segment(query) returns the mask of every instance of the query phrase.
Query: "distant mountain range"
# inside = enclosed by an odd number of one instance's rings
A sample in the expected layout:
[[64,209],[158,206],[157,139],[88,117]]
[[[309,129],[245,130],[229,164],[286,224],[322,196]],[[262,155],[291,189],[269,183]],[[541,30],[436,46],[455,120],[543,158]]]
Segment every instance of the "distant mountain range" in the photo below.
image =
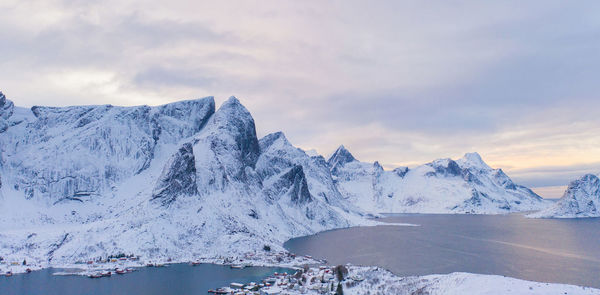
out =
[[410,169],[403,167],[397,168],[392,171],[385,171],[378,162],[370,163],[359,162],[341,145],[328,161],[335,183],[345,199],[356,206],[369,212],[380,212],[439,213],[461,213],[494,214],[522,211],[538,210],[548,203],[528,188],[516,184],[500,169],[493,169],[486,165],[477,153],[469,153],[459,160],[441,159]]
[[57,264],[120,253],[134,253],[156,258],[191,259],[200,256],[234,255],[269,245],[275,249],[282,249],[282,243],[287,239],[330,229],[371,223],[365,218],[383,212],[459,213],[493,214],[543,209],[549,204],[528,188],[515,184],[502,170],[489,168],[475,152],[458,160],[442,159],[411,169],[404,167],[386,171],[377,163],[358,162],[342,145],[328,160],[319,155],[310,155],[291,144],[280,131],[258,139],[252,114],[233,96],[216,110],[213,97],[178,102],[159,106],[118,107],[109,105],[89,106],[19,108],[0,93],[0,211],[0,257],[26,257],[39,263]]

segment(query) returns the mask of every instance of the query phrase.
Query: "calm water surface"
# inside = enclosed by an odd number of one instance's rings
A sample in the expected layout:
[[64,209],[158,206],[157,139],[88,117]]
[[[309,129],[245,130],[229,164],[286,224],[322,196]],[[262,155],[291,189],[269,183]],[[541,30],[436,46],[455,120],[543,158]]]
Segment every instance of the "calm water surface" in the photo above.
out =
[[232,282],[248,283],[252,281],[259,281],[276,272],[290,272],[290,269],[281,268],[249,267],[241,270],[231,269],[227,266],[204,264],[193,267],[186,264],[176,264],[161,268],[142,268],[135,272],[123,275],[115,275],[105,278],[95,279],[79,276],[57,276],[52,274],[60,270],[54,269],[47,269],[26,274],[9,277],[0,277],[0,295],[22,294],[34,295],[39,294],[50,295],[59,294],[63,295],[76,294],[207,294],[207,290],[225,286]]
[[418,224],[418,227],[386,226],[350,228],[325,232],[310,236],[290,240],[285,245],[291,252],[327,259],[330,264],[350,263],[364,265],[379,265],[401,276],[466,272],[503,275],[534,281],[564,283],[600,288],[600,218],[582,219],[529,219],[517,214],[501,216],[477,215],[393,215],[381,221]]

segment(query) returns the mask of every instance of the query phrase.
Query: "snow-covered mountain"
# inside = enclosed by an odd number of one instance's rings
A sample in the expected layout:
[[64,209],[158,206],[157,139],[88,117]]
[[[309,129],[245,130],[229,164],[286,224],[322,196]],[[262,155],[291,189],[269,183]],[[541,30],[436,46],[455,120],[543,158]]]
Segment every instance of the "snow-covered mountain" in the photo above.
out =
[[157,107],[78,106],[61,108],[35,107],[30,109],[18,108],[2,96],[0,107],[3,129],[0,135],[1,157],[0,243],[0,257],[22,259],[47,265],[72,262],[121,253],[135,253],[150,259],[188,260],[200,256],[234,255],[260,249],[266,244],[278,250],[288,238],[330,229],[366,223],[352,206],[343,206],[323,158],[312,158],[290,145],[282,134],[270,135],[258,141],[253,118],[235,97],[231,97],[217,111],[212,97],[169,104]]
[[294,147],[280,131],[258,140],[252,114],[233,96],[216,110],[213,97],[178,102],[155,107],[144,106],[120,107],[108,105],[90,106],[19,108],[0,94],[0,231],[0,256],[12,260],[24,259],[44,265],[57,265],[120,253],[135,253],[149,259],[189,260],[199,256],[210,257],[233,255],[260,249],[266,244],[281,250],[284,240],[333,228],[373,223],[364,218],[367,214],[383,212],[414,212],[497,213],[537,209],[544,202],[526,187],[516,185],[499,169],[490,169],[477,154],[469,154],[457,161],[442,159],[413,169],[402,168],[387,172],[376,162],[372,164],[359,162],[342,146],[329,160]]
[[356,160],[344,146],[340,146],[328,160],[333,177],[340,192],[351,203],[370,212],[445,213],[466,213],[493,214],[520,211],[539,210],[547,204],[544,200],[528,188],[516,184],[500,169],[491,169],[477,153],[470,153],[458,160],[442,159],[411,169],[401,167],[386,172],[378,162],[366,163]]
[[600,179],[595,174],[586,174],[580,178],[571,182],[569,185],[562,198],[557,201],[556,203],[541,211],[529,215],[529,217],[540,218],[568,218],[591,217],[600,217]]

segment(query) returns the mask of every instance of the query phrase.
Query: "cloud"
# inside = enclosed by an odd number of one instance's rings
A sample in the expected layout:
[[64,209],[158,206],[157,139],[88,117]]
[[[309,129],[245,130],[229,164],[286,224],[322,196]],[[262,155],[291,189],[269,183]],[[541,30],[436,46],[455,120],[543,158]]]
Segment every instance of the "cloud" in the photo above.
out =
[[576,169],[561,176],[551,171],[523,172],[530,168],[552,166],[566,167],[600,161],[600,119],[596,111],[600,106],[598,77],[600,73],[600,20],[595,13],[600,4],[593,1],[564,2],[560,1],[504,1],[500,2],[444,1],[430,2],[384,1],[369,4],[359,1],[262,1],[258,4],[250,2],[126,1],[52,1],[2,1],[0,8],[4,13],[0,21],[0,58],[2,90],[19,105],[124,104],[160,104],[176,100],[214,95],[218,103],[231,95],[237,95],[255,116],[259,134],[282,130],[294,144],[326,154],[343,142],[359,158],[366,161],[378,160],[387,166],[420,164],[441,157],[459,157],[467,151],[479,151],[489,163],[530,184],[556,184],[581,171]]
[[516,181],[528,186],[538,187],[553,186],[559,186],[566,185],[570,182],[577,179],[586,174],[600,174],[600,162],[595,163],[589,163],[577,165],[563,166],[545,166],[522,169],[512,171],[512,178]]

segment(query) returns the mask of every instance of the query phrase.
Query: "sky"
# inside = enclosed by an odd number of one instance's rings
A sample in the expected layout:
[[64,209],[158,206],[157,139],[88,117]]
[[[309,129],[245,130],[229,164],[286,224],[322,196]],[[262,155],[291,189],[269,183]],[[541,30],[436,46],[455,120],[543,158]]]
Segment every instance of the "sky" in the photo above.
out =
[[600,173],[600,1],[177,1],[4,0],[0,2],[0,89],[19,106],[47,105],[58,106],[86,104],[155,105],[186,99],[214,96],[218,105],[233,94],[252,112],[260,136],[280,130],[298,147],[315,150],[327,157],[342,143],[361,161],[378,161],[388,168],[419,165],[439,158],[458,158],[467,152],[478,151],[490,166],[501,168],[516,181],[531,187],[562,186],[585,173]]

